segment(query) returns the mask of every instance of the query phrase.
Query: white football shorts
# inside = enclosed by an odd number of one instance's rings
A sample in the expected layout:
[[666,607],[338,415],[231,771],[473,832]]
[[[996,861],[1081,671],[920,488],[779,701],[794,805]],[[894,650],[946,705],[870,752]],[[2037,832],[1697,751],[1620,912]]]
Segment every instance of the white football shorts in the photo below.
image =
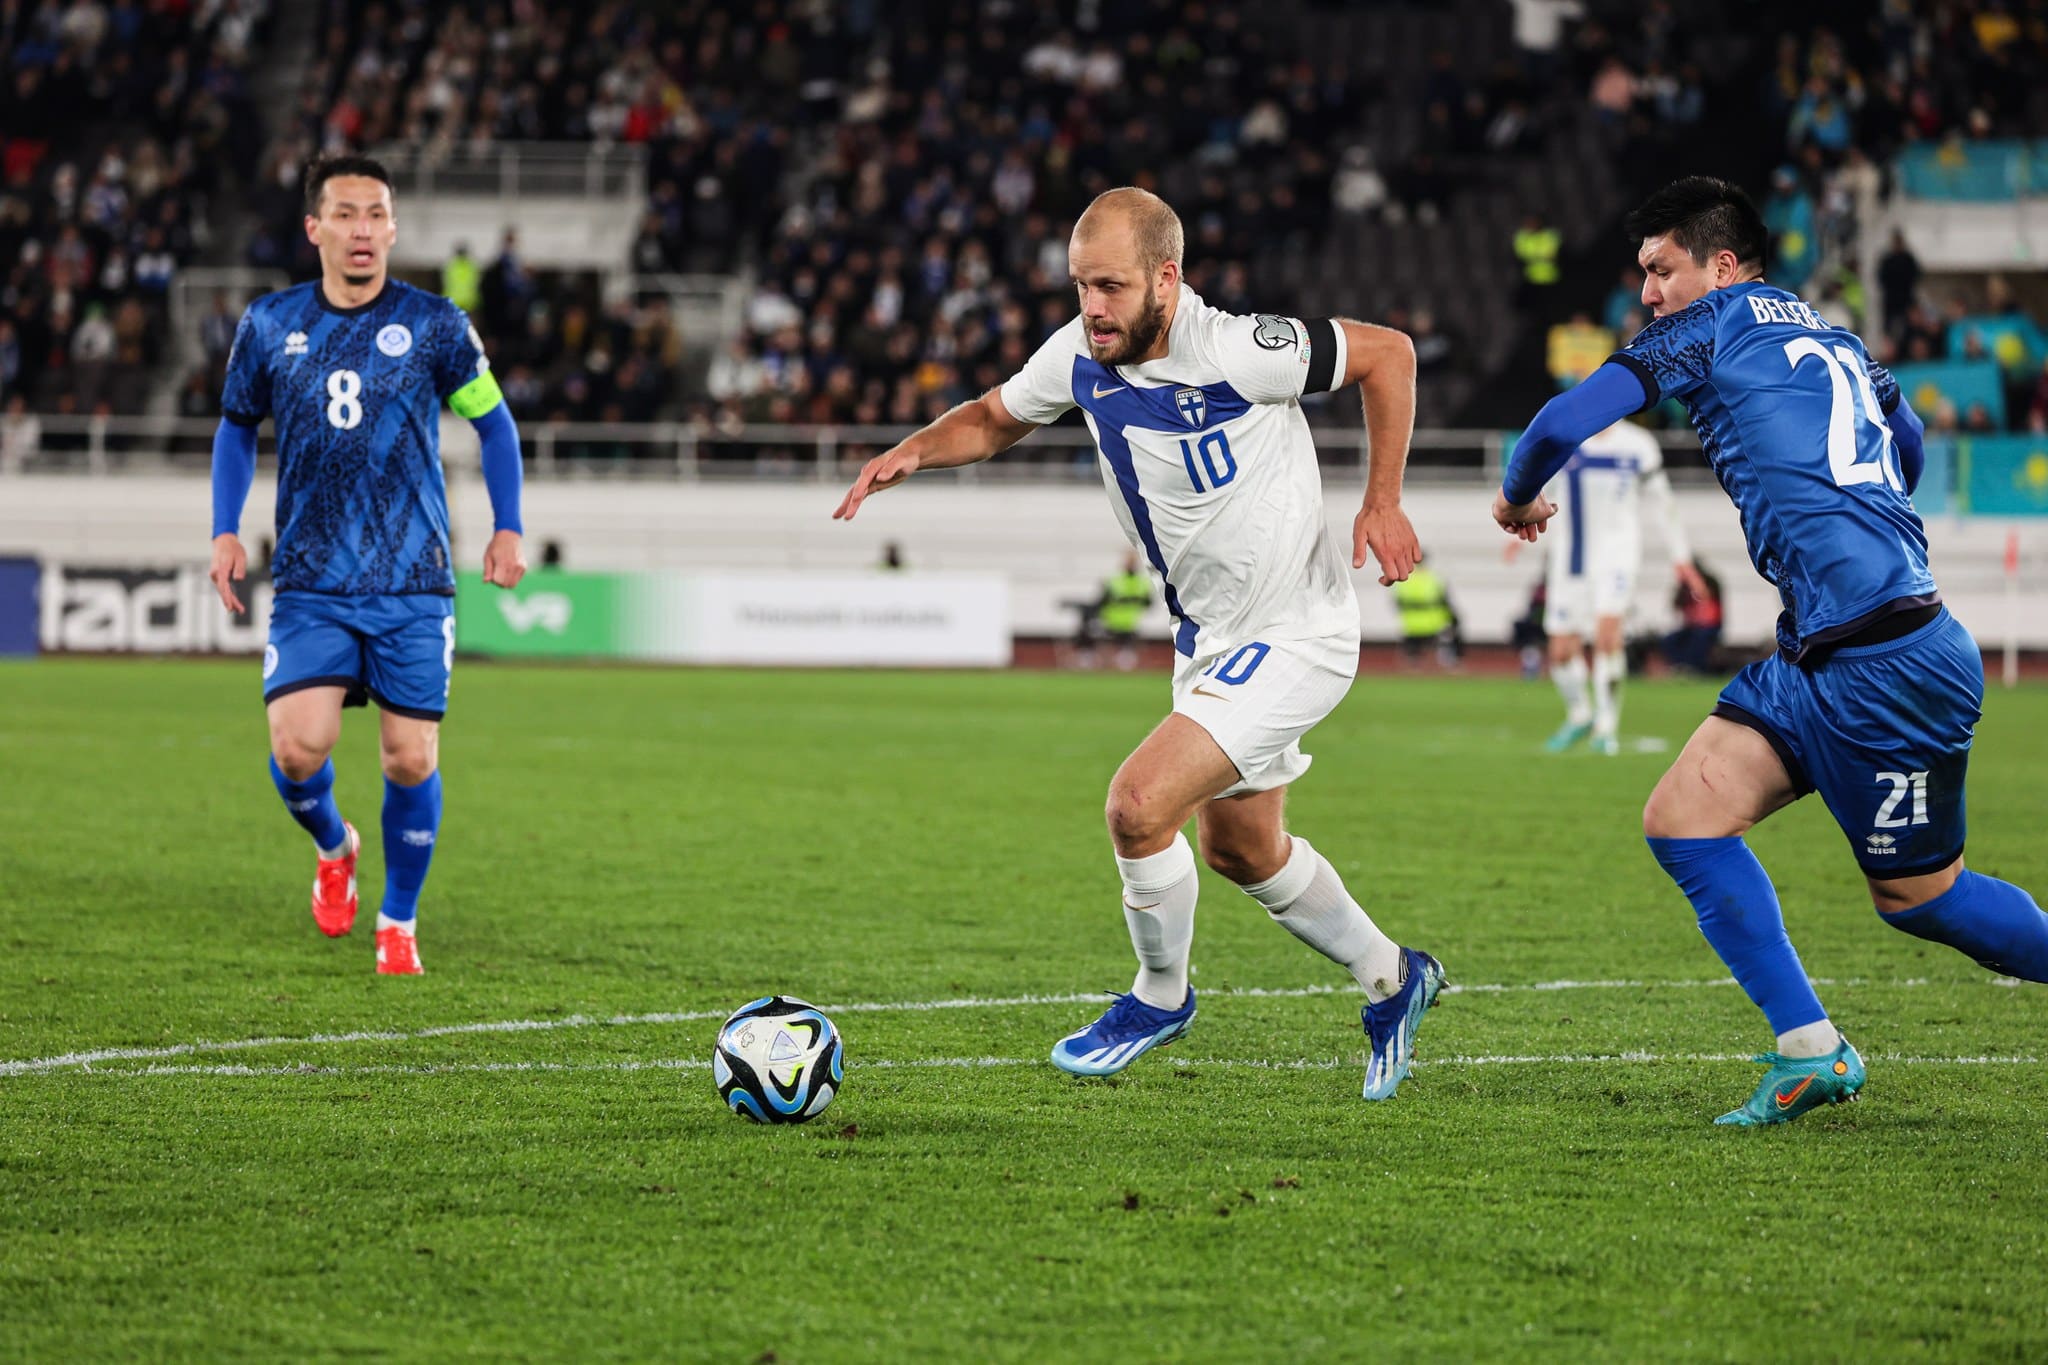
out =
[[1584,573],[1550,572],[1546,580],[1545,633],[1552,636],[1570,634],[1591,636],[1598,618],[1605,616],[1625,617],[1634,594],[1634,572],[1624,564],[1588,563]]
[[1173,711],[1188,717],[1208,732],[1237,768],[1241,781],[1218,795],[1227,796],[1270,790],[1293,782],[1307,771],[1313,760],[1299,748],[1302,736],[1333,711],[1346,694],[1358,669],[1358,637],[1347,635],[1305,640],[1254,641],[1226,652],[1177,661],[1173,683]]

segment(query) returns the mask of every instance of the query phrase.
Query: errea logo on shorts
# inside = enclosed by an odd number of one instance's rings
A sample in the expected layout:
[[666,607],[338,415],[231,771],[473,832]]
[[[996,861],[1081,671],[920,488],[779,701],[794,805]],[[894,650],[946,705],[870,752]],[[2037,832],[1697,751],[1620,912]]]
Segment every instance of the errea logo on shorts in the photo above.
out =
[[406,326],[394,323],[382,328],[377,334],[375,340],[378,350],[388,357],[396,358],[404,355],[411,349],[413,342],[412,334]]
[[1867,837],[1868,853],[1874,856],[1896,855],[1896,838],[1890,834],[1874,833]]

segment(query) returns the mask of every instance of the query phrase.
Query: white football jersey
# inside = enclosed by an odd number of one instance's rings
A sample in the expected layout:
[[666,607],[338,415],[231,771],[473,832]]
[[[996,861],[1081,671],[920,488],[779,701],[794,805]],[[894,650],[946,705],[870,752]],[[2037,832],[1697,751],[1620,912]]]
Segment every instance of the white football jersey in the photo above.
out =
[[1341,385],[1346,365],[1344,330],[1333,323],[1269,315],[1237,316],[1211,307],[1184,284],[1162,359],[1109,368],[1090,358],[1081,317],[1051,336],[1001,391],[1002,404],[1016,419],[1043,425],[1078,405],[1094,437],[1113,510],[1131,543],[1143,552],[1163,581],[1165,602],[1176,620],[1175,647],[1184,657],[1205,658],[1254,640],[1357,636],[1359,615],[1346,554],[1326,529],[1317,452],[1298,398]]
[[1641,554],[1641,494],[1649,493],[1673,561],[1690,561],[1691,553],[1675,509],[1659,443],[1649,432],[1629,422],[1619,422],[1585,441],[1544,492],[1559,509],[1549,528],[1549,571],[1556,577],[1611,570],[1633,576]]

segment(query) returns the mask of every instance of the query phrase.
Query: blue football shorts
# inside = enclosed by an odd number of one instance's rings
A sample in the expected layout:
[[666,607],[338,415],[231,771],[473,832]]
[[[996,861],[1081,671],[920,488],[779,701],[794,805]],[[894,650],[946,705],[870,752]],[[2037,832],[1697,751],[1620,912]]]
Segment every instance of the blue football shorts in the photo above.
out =
[[264,702],[311,687],[338,686],[346,689],[345,706],[361,706],[373,699],[383,710],[420,719],[440,720],[446,711],[455,645],[454,598],[435,594],[348,596],[286,591],[275,596],[263,664]]
[[1800,795],[1817,790],[1847,838],[1866,877],[1889,880],[1937,871],[1962,854],[1966,830],[1964,786],[1974,727],[1981,715],[1983,676],[1981,652],[1968,631],[1944,607],[1933,620],[1896,640],[1840,649],[1811,670],[1787,662],[1778,654],[1748,666],[1721,692],[1714,714],[1757,730],[1772,744]]

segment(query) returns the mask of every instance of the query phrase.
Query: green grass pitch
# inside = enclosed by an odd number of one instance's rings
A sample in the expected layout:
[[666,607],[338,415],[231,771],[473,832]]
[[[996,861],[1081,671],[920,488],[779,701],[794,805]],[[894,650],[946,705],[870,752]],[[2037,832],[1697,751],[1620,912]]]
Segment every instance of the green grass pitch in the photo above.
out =
[[[1098,1007],[1077,994],[1127,986],[1132,965],[1099,809],[1110,772],[1165,708],[1163,677],[718,672],[462,666],[443,743],[448,815],[421,914],[424,979],[375,979],[367,917],[348,940],[320,938],[305,911],[313,855],[269,788],[254,664],[33,661],[0,672],[0,1358],[651,1358],[719,1361],[1576,1359],[2043,1359],[2048,1338],[2048,999],[1877,923],[1840,832],[1807,800],[1753,836],[1825,1002],[1871,1063],[1864,1100],[1769,1131],[1713,1129],[1760,1074],[1744,1058],[1771,1041],[1640,842],[1640,802],[1713,696],[1703,684],[1634,686],[1622,758],[1542,755],[1556,703],[1544,684],[1368,677],[1316,734],[1289,812],[1388,931],[1443,958],[1457,986],[1423,1027],[1419,1070],[1390,1104],[1362,1103],[1358,996],[1244,896],[1206,873],[1194,955],[1202,1013],[1190,1036],[1111,1082],[1075,1082],[1042,1059]],[[724,1111],[705,1068],[719,1015],[769,990],[840,1007],[849,1079],[833,1109],[806,1128],[759,1129]],[[1992,694],[1972,767],[1971,864],[2048,893],[2048,691]],[[365,917],[381,884],[374,724],[352,711],[337,759],[342,810],[365,832]]]

